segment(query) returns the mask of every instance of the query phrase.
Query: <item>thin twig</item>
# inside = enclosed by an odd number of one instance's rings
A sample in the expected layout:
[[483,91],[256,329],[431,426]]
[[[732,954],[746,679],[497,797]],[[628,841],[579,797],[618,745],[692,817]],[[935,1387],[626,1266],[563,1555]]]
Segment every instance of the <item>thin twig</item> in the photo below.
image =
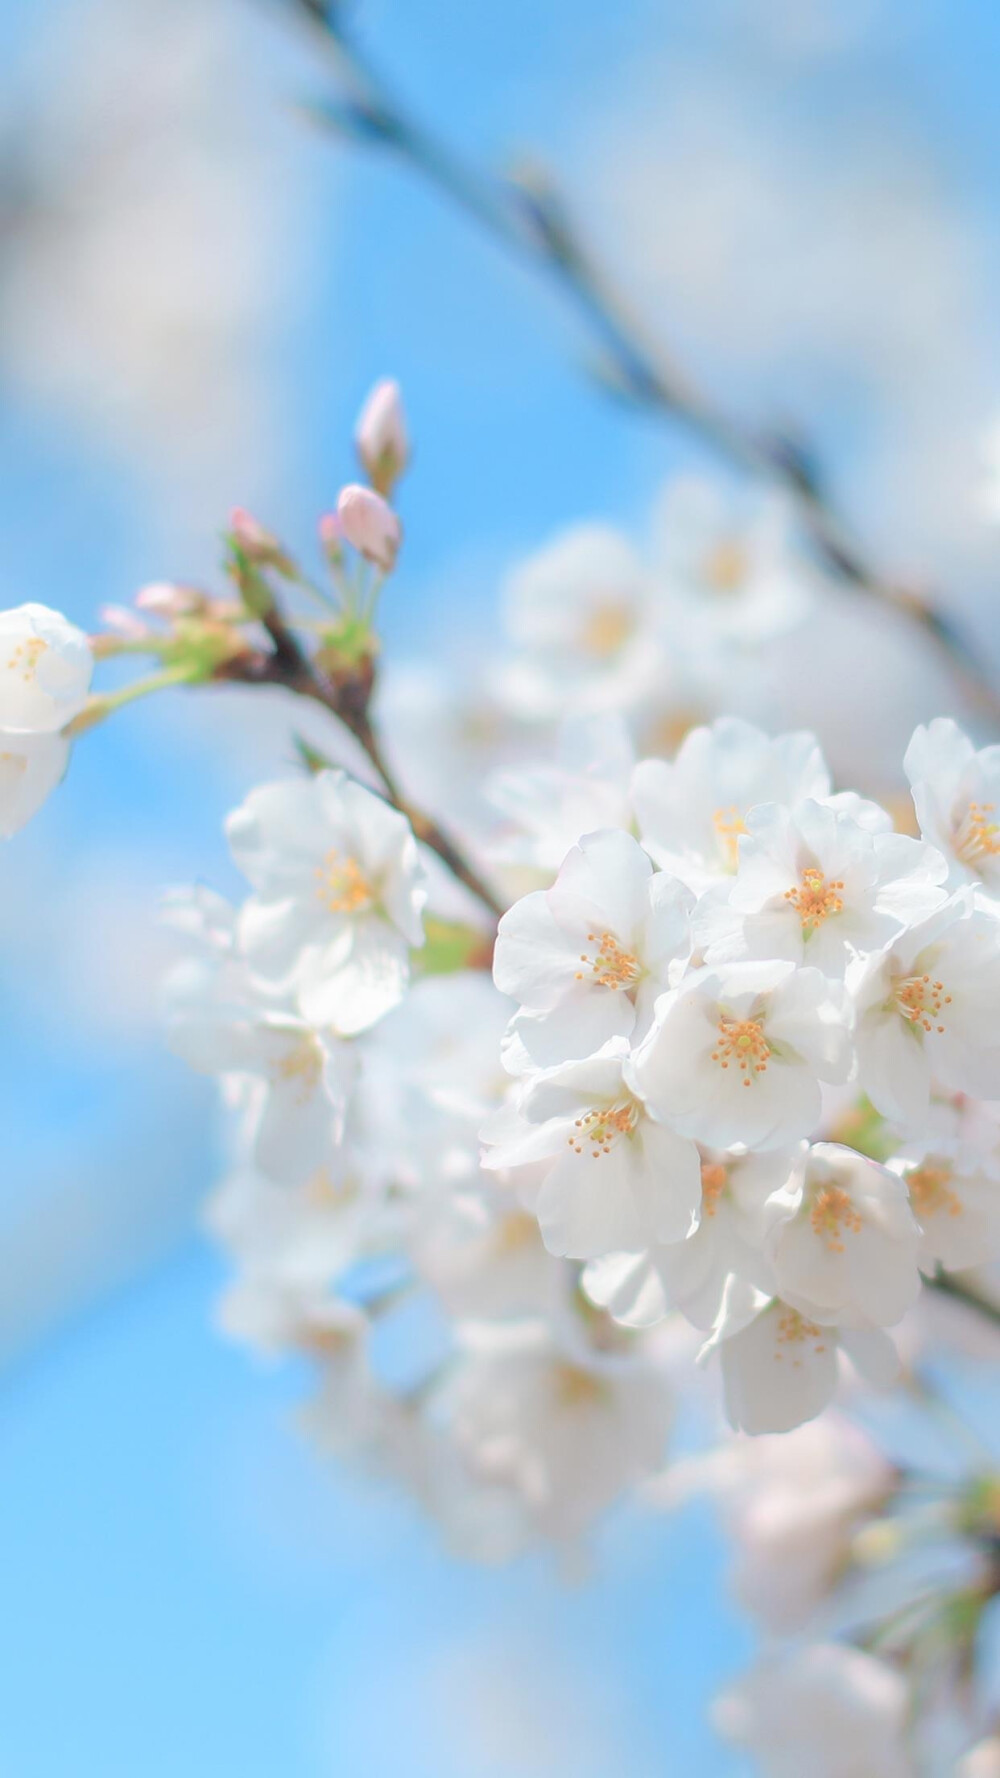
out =
[[681,421],[732,465],[777,482],[792,498],[820,560],[851,587],[916,623],[962,684],[965,695],[993,724],[1000,725],[1000,693],[983,670],[976,652],[939,604],[893,583],[868,560],[831,505],[812,455],[776,432],[745,426],[709,401],[644,334],[583,243],[550,179],[536,171],[507,179],[477,169],[405,109],[349,33],[341,7],[316,0],[284,0],[309,31],[331,66],[337,83],[336,97],[311,107],[317,120],[358,142],[392,151],[519,258],[554,283],[599,341],[617,390],[639,405]]
[[368,713],[373,681],[370,669],[353,671],[336,680],[325,675],[305,653],[276,605],[261,619],[274,645],[272,650],[247,650],[221,666],[216,678],[242,683],[276,685],[319,703],[340,720],[357,739],[382,780],[387,800],[407,816],[417,838],[436,853],[451,872],[499,921],[505,907],[440,824],[404,795],[384,758]]

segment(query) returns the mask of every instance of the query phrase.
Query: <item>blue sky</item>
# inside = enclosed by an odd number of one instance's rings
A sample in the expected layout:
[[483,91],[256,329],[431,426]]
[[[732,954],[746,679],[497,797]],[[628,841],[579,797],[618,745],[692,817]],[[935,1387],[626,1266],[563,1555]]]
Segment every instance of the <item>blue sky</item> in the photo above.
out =
[[[552,1726],[581,1715],[573,1778],[733,1772],[706,1734],[702,1704],[745,1653],[746,1633],[725,1608],[716,1543],[698,1515],[675,1524],[630,1518],[609,1528],[593,1585],[567,1590],[541,1561],[498,1575],[447,1564],[405,1507],[366,1499],[321,1471],[289,1428],[299,1378],[258,1372],[210,1328],[219,1270],[194,1228],[214,1168],[209,1095],[163,1054],[145,1004],[156,886],[200,876],[228,884],[219,821],[277,743],[201,716],[180,735],[180,707],[136,710],[80,748],[66,787],[6,855],[3,1067],[9,1094],[0,1220],[0,1351],[8,1356],[0,1437],[6,1496],[0,1766],[26,1778],[284,1774],[286,1778],[531,1778],[552,1766]],[[241,275],[268,277],[266,300],[246,311],[214,263],[192,258],[182,283],[195,308],[249,316],[242,358],[195,380],[172,437],[136,389],[159,387],[139,349],[125,261],[121,315],[107,328],[98,299],[78,357],[108,369],[85,393],[57,335],[26,329],[24,298],[0,377],[0,575],[6,604],[40,598],[88,623],[99,601],[125,600],[144,579],[209,574],[228,506],[243,501],[301,543],[351,470],[347,441],[360,397],[378,374],[403,381],[418,449],[404,497],[407,551],[385,612],[388,647],[458,654],[490,626],[502,566],[561,525],[585,515],[639,526],[664,475],[699,461],[686,439],[606,403],[578,372],[586,344],[548,294],[399,169],[357,158],[309,131],[290,102],[323,84],[309,58],[287,44],[270,7],[225,0],[221,147],[253,127],[274,174],[236,197],[263,245]],[[977,387],[985,420],[1000,411],[1000,341],[990,327],[1000,143],[994,100],[1000,20],[991,4],[719,0],[700,8],[654,0],[375,1],[357,9],[376,54],[429,118],[484,158],[531,144],[559,168],[626,282],[653,300],[655,327],[677,326],[703,372],[714,362],[684,287],[645,285],[634,255],[644,233],[657,249],[688,171],[681,160],[643,211],[615,198],[615,152],[638,183],[633,110],[648,120],[651,168],[672,120],[677,66],[749,121],[766,115],[777,144],[832,163],[880,119],[874,178],[891,194],[895,167],[921,169],[915,213],[933,200],[956,278],[941,287],[942,314],[968,315],[975,342],[942,385],[942,414],[957,427]],[[862,320],[875,299],[861,269],[844,295],[862,317],[833,352],[802,347],[773,401],[815,411],[836,479],[863,528],[882,536],[876,472],[905,428],[947,458],[952,437],[917,400],[894,418],[878,402],[906,378]],[[90,0],[8,0],[0,19],[13,73],[4,105],[51,195],[75,157],[44,153],[52,115],[75,104],[58,43],[90,18]],[[738,405],[756,399],[772,361],[765,316],[719,342],[727,395]],[[955,546],[957,597],[987,644],[995,641],[987,557]],[[525,1744],[513,1748],[490,1719],[489,1680],[524,1693]],[[198,452],[243,378],[249,417]],[[919,539],[923,488],[902,481],[893,510]],[[92,54],[111,59],[113,4],[99,0]],[[816,18],[821,49],[787,52],[792,22]],[[169,357],[179,335],[153,320],[149,351]],[[102,212],[87,185],[72,198],[82,226]],[[953,535],[944,515],[927,544],[939,564]],[[900,276],[916,276],[909,223]],[[183,473],[187,454],[199,463],[197,499]],[[117,93],[142,92],[142,61]],[[42,253],[31,231],[11,251]],[[129,257],[129,218],[114,239]]]

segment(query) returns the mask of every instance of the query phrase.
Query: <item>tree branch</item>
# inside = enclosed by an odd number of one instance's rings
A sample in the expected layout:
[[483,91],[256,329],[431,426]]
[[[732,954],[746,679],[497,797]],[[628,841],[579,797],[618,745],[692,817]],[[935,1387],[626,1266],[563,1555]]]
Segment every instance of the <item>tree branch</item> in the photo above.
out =
[[358,741],[383,781],[386,798],[408,818],[418,839],[438,855],[450,871],[498,920],[506,909],[441,825],[405,796],[385,760],[368,713],[374,677],[370,659],[336,677],[325,675],[303,650],[276,603],[261,620],[274,645],[272,650],[249,650],[222,664],[216,675],[217,680],[278,686],[317,702],[341,720]]
[[311,107],[316,120],[363,145],[380,147],[395,154],[532,269],[553,283],[597,338],[617,389],[637,404],[681,422],[732,465],[775,481],[792,498],[820,562],[857,591],[916,623],[962,685],[965,696],[992,724],[1000,726],[1000,694],[983,670],[976,652],[940,605],[897,585],[872,564],[846,529],[823,490],[823,480],[811,454],[777,432],[749,427],[718,409],[642,331],[585,246],[551,180],[536,170],[508,179],[475,169],[398,103],[349,32],[342,10],[307,0],[283,0],[309,31],[332,68],[337,87],[335,98]]

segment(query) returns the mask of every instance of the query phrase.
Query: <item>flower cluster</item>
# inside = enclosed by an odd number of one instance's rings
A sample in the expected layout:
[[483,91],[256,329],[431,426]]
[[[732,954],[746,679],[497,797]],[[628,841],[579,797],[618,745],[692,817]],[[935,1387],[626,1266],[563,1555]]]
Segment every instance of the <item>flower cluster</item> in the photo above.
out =
[[[835,1414],[903,1376],[913,1398],[928,1306],[958,1294],[999,1320],[988,1271],[1000,1243],[1000,746],[977,747],[950,719],[919,726],[905,754],[908,810],[839,788],[812,733],[767,733],[741,715],[717,714],[728,661],[791,628],[817,594],[816,575],[795,558],[787,510],[757,501],[741,514],[694,483],[675,488],[647,560],[607,529],[585,526],[540,553],[509,582],[508,648],[452,693],[379,691],[375,606],[403,542],[393,497],[411,453],[398,387],[383,382],[365,404],[354,439],[361,472],[318,525],[326,581],[314,582],[275,535],[238,509],[226,537],[227,596],[158,582],[89,640],[57,613],[31,605],[0,615],[0,830],[14,832],[62,776],[72,738],[138,695],[208,682],[279,686],[322,711],[323,730],[298,739],[301,773],[256,788],[227,820],[227,841],[248,891],[238,908],[206,889],[174,892],[165,908],[180,950],[163,992],[170,1045],[196,1069],[217,1079],[226,1113],[226,1170],[208,1215],[236,1273],[220,1307],[225,1330],[265,1355],[305,1354],[318,1379],[305,1419],[317,1444],[404,1485],[463,1554],[496,1561],[543,1540],[569,1560],[605,1510],[629,1492],[675,1497],[686,1465],[664,1469],[677,1407],[721,1403],[736,1437],[693,1468],[710,1481],[737,1546],[737,1590],[772,1639],[766,1660],[720,1701],[719,1726],[776,1778],[995,1772],[995,1712],[955,1704],[1000,1590],[996,1464],[980,1454],[957,1475],[927,1476]],[[89,693],[93,658],[149,654],[156,670],[112,693]],[[915,1558],[931,1523],[946,1554],[930,1576]],[[947,1751],[914,1765],[915,1727]]]
[[[689,733],[673,761],[642,760],[631,775],[630,820],[580,836],[549,885],[520,899],[501,920],[493,968],[497,986],[518,1004],[501,1046],[514,1085],[484,1132],[486,1168],[503,1170],[535,1215],[549,1252],[583,1264],[582,1290],[622,1326],[650,1327],[676,1310],[705,1335],[704,1355],[719,1358],[730,1421],[749,1432],[782,1431],[818,1414],[835,1392],[841,1351],[872,1382],[891,1380],[896,1363],[889,1333],[916,1301],[923,1271],[972,1265],[1000,1255],[1000,1219],[992,1208],[1000,1171],[1000,1129],[988,1102],[1000,1097],[1000,908],[990,889],[1000,830],[991,817],[998,750],[976,751],[950,721],[917,731],[906,758],[923,838],[897,833],[884,809],[849,792],[834,793],[816,740],[803,733],[771,738],[734,718]],[[878,1158],[850,1140],[859,1102],[878,1114]]]

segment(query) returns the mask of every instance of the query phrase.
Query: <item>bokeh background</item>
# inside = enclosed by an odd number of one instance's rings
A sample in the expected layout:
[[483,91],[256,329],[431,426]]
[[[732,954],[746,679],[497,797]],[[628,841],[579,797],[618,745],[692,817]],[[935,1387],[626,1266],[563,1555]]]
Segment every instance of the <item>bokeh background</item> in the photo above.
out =
[[[163,1052],[155,1018],[159,889],[198,878],[231,888],[219,823],[247,787],[291,758],[284,704],[234,693],[138,706],[79,747],[67,785],[5,853],[0,874],[4,1162],[0,1179],[1,1770],[26,1778],[273,1778],[658,1778],[739,1771],[705,1728],[707,1698],[745,1656],[750,1636],[725,1599],[721,1552],[707,1516],[618,1515],[597,1545],[588,1583],[567,1585],[541,1557],[499,1574],[449,1564],[407,1504],[354,1488],[294,1435],[297,1376],[259,1370],[212,1329],[221,1268],[197,1224],[216,1166],[211,1090]],[[401,378],[419,449],[404,495],[407,550],[385,606],[386,647],[397,658],[455,662],[490,639],[503,571],[566,522],[598,516],[641,531],[665,476],[706,463],[685,436],[614,406],[579,371],[587,348],[547,294],[403,171],[320,134],[302,104],[325,90],[322,68],[272,0],[2,0],[0,19],[0,584],[3,605],[41,599],[89,627],[100,602],[126,602],[145,580],[211,576],[229,507],[243,503],[301,547],[351,471],[349,436],[359,401],[379,374]],[[474,155],[498,161],[532,147],[552,163],[616,275],[680,359],[736,412],[806,428],[854,525],[892,570],[935,585],[999,671],[1000,289],[1000,11],[987,0],[482,0],[368,0],[354,9],[368,45],[419,110]],[[850,601],[821,614],[796,668],[800,721],[813,716],[848,774],[864,719],[892,746],[952,693]]]

